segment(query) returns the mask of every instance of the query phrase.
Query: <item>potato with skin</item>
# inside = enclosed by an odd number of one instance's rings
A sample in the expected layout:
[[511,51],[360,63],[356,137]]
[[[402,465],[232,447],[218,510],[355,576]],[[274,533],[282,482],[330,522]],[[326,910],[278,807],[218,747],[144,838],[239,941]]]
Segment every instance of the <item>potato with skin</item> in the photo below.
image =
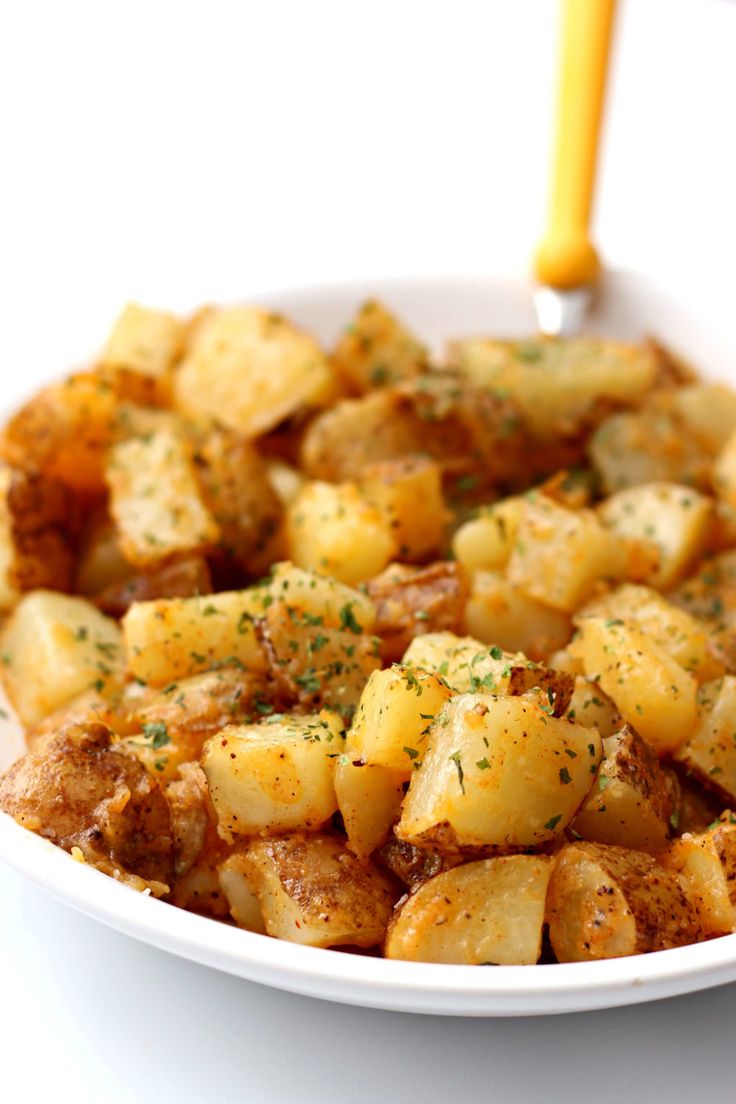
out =
[[386,878],[368,862],[360,860],[332,836],[295,834],[275,839],[256,840],[247,847],[243,866],[248,882],[259,902],[267,933],[272,936],[307,945],[322,947],[345,945],[371,947],[383,942],[395,896]]
[[390,924],[385,946],[385,957],[416,961],[482,965],[535,964],[540,957],[547,887],[554,861],[546,856],[514,855],[467,863],[435,876],[425,883],[399,907]]
[[200,555],[165,564],[147,571],[128,575],[125,579],[111,584],[90,596],[97,608],[110,616],[122,618],[134,603],[161,599],[199,597],[213,592],[212,579],[206,559]]
[[675,947],[698,941],[704,935],[698,916],[677,875],[665,870],[649,854],[595,843],[574,843],[566,846],[557,854],[549,886],[547,902],[547,918],[552,947],[558,962],[586,961],[626,956]]
[[324,711],[313,715],[278,715],[259,724],[227,726],[208,740],[203,749],[202,762],[217,815],[219,836],[228,843],[240,836],[265,835],[301,828],[315,830],[325,824],[338,807],[333,782],[334,760],[343,750],[343,731],[338,715]]
[[367,500],[379,510],[392,532],[400,559],[420,562],[439,552],[445,540],[445,532],[450,515],[444,501],[440,467],[436,462],[425,457],[408,456],[397,460],[385,461],[366,467],[360,479],[360,487]]
[[711,558],[704,560],[694,575],[685,579],[667,595],[668,600],[686,611],[692,616],[706,621],[712,626],[733,620],[736,615],[736,547]]
[[585,840],[655,853],[666,845],[674,809],[665,774],[661,768],[655,751],[628,725],[603,741],[603,758],[591,791],[571,826],[571,832]]
[[437,846],[449,852],[470,846],[505,851],[517,850],[551,841],[570,823],[590,788],[602,754],[601,741],[596,731],[550,715],[532,697],[494,697],[489,694],[461,694],[451,700],[430,727],[427,751],[411,779],[396,836],[420,846]]
[[465,628],[469,634],[488,644],[495,644],[510,652],[522,652],[534,660],[543,660],[549,653],[565,644],[570,638],[572,627],[567,615],[530,597],[514,586],[501,573],[486,571],[475,571],[472,577],[470,595],[465,608]]
[[367,763],[347,751],[336,759],[334,782],[338,808],[344,822],[348,848],[360,857],[367,857],[387,841],[391,827],[398,820],[408,778],[408,772]]
[[3,657],[2,678],[9,697],[24,724],[35,725],[47,715],[91,688],[106,696],[115,693],[122,680],[124,664],[121,633],[116,623],[102,614],[86,600],[45,590],[35,590],[24,596],[3,628],[0,645]]
[[736,677],[730,675],[702,687],[699,694],[697,722],[689,738],[677,751],[676,756],[697,777],[726,796],[731,801],[736,802],[736,718]]
[[71,531],[75,512],[71,496],[63,485],[40,476],[1,466],[0,471],[0,612],[10,610],[24,592],[38,587],[65,591],[70,589],[73,571],[73,559]]
[[371,597],[362,589],[352,588],[331,577],[299,568],[287,560],[274,566],[270,578],[249,591],[261,615],[274,601],[283,600],[290,609],[303,620],[309,620],[312,624],[335,628],[357,627],[357,631],[372,632],[376,618],[376,609]]
[[586,675],[597,681],[616,706],[624,720],[635,728],[660,754],[672,752],[686,740],[693,730],[697,720],[696,685],[695,678],[639,629],[634,629],[617,619],[606,620],[600,617],[586,617],[580,621],[579,636],[570,647],[582,659]]
[[331,363],[338,375],[352,392],[360,393],[415,377],[425,370],[428,360],[428,353],[425,347],[407,331],[397,318],[378,301],[368,299],[359,309],[355,317],[342,334],[331,356]]
[[385,663],[400,660],[413,638],[424,634],[445,631],[460,634],[463,630],[463,614],[469,589],[466,573],[460,564],[441,561],[421,567],[415,567],[393,563],[366,584],[367,594],[375,604],[376,613],[373,630],[381,640],[380,653]]
[[698,911],[700,921],[706,934],[723,934],[736,930],[736,816],[727,810],[715,825],[702,834],[686,835],[672,843],[657,859],[667,869],[681,876]]

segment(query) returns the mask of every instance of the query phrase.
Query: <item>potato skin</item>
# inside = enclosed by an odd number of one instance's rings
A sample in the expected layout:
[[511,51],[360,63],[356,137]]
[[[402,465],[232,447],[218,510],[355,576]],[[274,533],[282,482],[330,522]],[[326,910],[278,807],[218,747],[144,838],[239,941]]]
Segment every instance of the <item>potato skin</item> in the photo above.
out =
[[66,851],[78,846],[87,860],[104,868],[121,867],[125,872],[168,884],[173,873],[173,844],[169,808],[157,783],[137,760],[114,747],[110,729],[100,723],[69,727],[39,742],[38,746],[17,762],[0,780],[0,808],[26,827],[50,839]]
[[384,662],[399,661],[414,637],[422,634],[446,631],[457,633],[462,632],[463,616],[469,589],[467,573],[460,564],[442,561],[438,561],[422,567],[414,567],[397,563],[389,564],[383,572],[367,582],[366,590],[376,607],[376,619],[373,631],[381,638],[380,653]]
[[564,847],[556,857],[547,900],[547,916],[552,947],[559,963],[625,956],[670,948],[698,941],[703,934],[695,909],[675,874],[665,871],[649,854],[595,843],[573,843]]

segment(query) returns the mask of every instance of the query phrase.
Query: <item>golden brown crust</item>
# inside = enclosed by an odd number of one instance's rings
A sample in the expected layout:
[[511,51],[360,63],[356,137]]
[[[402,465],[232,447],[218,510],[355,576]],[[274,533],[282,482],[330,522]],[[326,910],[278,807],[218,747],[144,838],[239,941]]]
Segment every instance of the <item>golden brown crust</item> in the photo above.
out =
[[440,631],[461,632],[465,606],[469,592],[469,584],[466,572],[459,563],[440,561],[421,567],[393,564],[367,583],[367,593],[376,606],[377,614],[374,631],[381,639],[380,651],[384,663],[400,660],[414,636]]

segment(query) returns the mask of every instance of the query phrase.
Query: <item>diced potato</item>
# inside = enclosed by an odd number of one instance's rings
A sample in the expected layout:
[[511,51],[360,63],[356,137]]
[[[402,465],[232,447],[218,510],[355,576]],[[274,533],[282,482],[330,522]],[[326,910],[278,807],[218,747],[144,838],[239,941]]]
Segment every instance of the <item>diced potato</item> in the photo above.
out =
[[346,945],[364,947],[375,946],[383,941],[393,905],[394,895],[386,878],[368,862],[359,859],[332,836],[295,834],[276,839],[268,839],[252,842],[245,853],[244,867],[248,880],[258,899],[268,935],[289,941],[319,947]]
[[586,675],[599,682],[605,693],[612,699],[624,720],[638,731],[660,754],[673,751],[689,737],[695,725],[697,715],[696,696],[697,684],[693,676],[678,664],[671,655],[642,632],[615,619],[608,620],[598,617],[589,617],[581,620],[578,638],[573,642],[572,650],[582,658]]
[[695,575],[682,581],[675,589],[668,594],[668,600],[684,609],[693,616],[712,623],[721,624],[736,617],[736,548],[704,561]]
[[559,648],[569,640],[572,631],[569,616],[526,595],[497,572],[477,571],[472,576],[471,593],[465,608],[465,627],[468,633],[487,644],[495,644],[510,652],[521,651],[534,660],[542,660],[552,651]]
[[458,637],[451,633],[429,633],[416,637],[404,655],[403,662],[407,666],[439,673],[445,683],[458,693],[484,691],[499,695],[518,695],[538,689],[544,692],[551,712],[556,716],[564,713],[568,707],[574,687],[574,679],[564,673],[550,670],[528,660],[525,655],[507,653],[497,646],[489,647],[470,637]]
[[127,667],[130,674],[146,683],[162,686],[213,667],[238,664],[253,672],[264,672],[267,668],[266,658],[256,635],[253,621],[262,610],[252,590],[220,592],[211,596],[174,599],[163,599],[133,604],[123,618],[122,625]]
[[270,579],[251,590],[255,603],[264,611],[274,600],[283,600],[292,611],[306,623],[350,630],[356,632],[373,630],[376,618],[376,611],[373,601],[363,590],[354,589],[330,577],[298,567],[286,561],[274,566]]
[[380,651],[384,662],[400,660],[413,638],[419,635],[441,631],[462,632],[464,610],[469,589],[466,574],[461,565],[443,560],[421,567],[392,563],[379,575],[370,580],[366,586],[367,594],[376,605],[375,633],[381,638]]
[[688,431],[694,435],[715,453],[724,446],[736,429],[736,393],[730,388],[719,384],[707,383],[698,383],[692,385],[675,389],[672,396],[676,411]]
[[101,692],[114,692],[123,674],[123,655],[121,635],[117,625],[84,599],[44,590],[28,592],[20,601],[3,629],[0,644],[3,660],[2,675],[10,700],[25,725],[34,725],[47,715],[91,687]]
[[331,575],[347,585],[354,585],[380,572],[392,558],[398,548],[395,538],[382,513],[369,503],[354,484],[337,485],[320,482],[306,483],[287,510],[287,534],[291,558],[297,566]]
[[689,738],[678,750],[677,757],[697,776],[736,802],[736,677],[728,675],[701,688],[697,721]]
[[319,402],[331,386],[331,373],[324,355],[315,341],[278,315],[250,307],[233,307],[213,314],[201,326],[187,355],[177,371],[174,386],[175,401],[182,412],[193,417],[207,416],[249,439],[264,433],[301,408]]
[[381,303],[370,299],[362,305],[353,321],[343,333],[332,355],[332,364],[338,374],[352,390],[358,393],[413,377],[423,371],[427,361],[427,351]]
[[[603,738],[611,736],[622,727],[622,719],[612,700],[603,692],[598,683],[581,675],[576,675],[574,690],[565,717],[587,727],[595,728]],[[556,666],[559,652],[554,658]]]
[[322,826],[337,809],[333,778],[333,761],[343,748],[343,730],[338,716],[323,710],[320,714],[287,716],[275,715],[273,720],[254,725],[229,725],[208,740],[203,750],[202,762],[217,815],[219,835],[228,843],[239,836],[262,835],[300,828],[316,829]]
[[576,618],[578,622],[588,616],[597,616],[622,621],[640,630],[701,682],[715,679],[724,673],[723,665],[713,653],[707,626],[650,587],[625,584],[592,600],[581,609]]
[[236,852],[223,862],[218,868],[219,883],[227,899],[231,915],[239,927],[263,934],[267,932],[258,898],[252,888],[246,871],[247,861],[243,852]]
[[660,392],[657,401],[640,410],[615,414],[605,420],[589,439],[588,451],[604,492],[608,494],[643,484],[669,481],[705,489],[709,488],[713,452],[700,437],[694,436],[673,408],[674,397],[678,392],[666,392],[665,402]]
[[111,372],[124,378],[126,389],[138,382],[144,386],[139,396],[150,399],[164,396],[168,393],[167,378],[182,349],[184,334],[184,325],[175,315],[130,303],[123,310],[116,321],[105,348],[99,366],[103,372]]
[[452,695],[452,691],[436,676],[420,669],[395,665],[389,668],[372,673],[363,691],[347,740],[347,749],[365,762],[409,773],[415,760],[424,753],[429,726]]
[[336,760],[334,782],[339,812],[342,816],[350,850],[360,857],[366,857],[386,842],[392,825],[398,820],[408,775],[406,771],[397,771],[374,764],[365,763],[348,751]]
[[72,512],[67,490],[61,485],[44,478],[1,466],[0,471],[0,612],[10,610],[24,591],[40,588],[69,590],[73,568],[72,548],[67,530]]
[[701,835],[684,837],[675,841],[659,857],[660,863],[668,870],[680,876],[685,882],[688,894],[696,906],[701,924],[705,933],[710,935],[723,934],[736,930],[736,881],[729,882],[727,869],[721,858],[711,830]]
[[662,589],[672,586],[684,576],[703,550],[713,515],[712,501],[689,487],[673,483],[659,482],[632,487],[612,495],[599,506],[598,513],[603,524],[618,537],[650,542],[659,550],[659,561],[647,578],[652,586]]
[[361,489],[367,500],[379,510],[390,530],[397,546],[399,558],[406,560],[424,560],[441,549],[449,516],[444,503],[440,468],[436,462],[425,457],[409,457],[367,466],[360,481]]
[[603,740],[604,755],[593,788],[572,824],[572,829],[585,840],[654,853],[664,847],[669,833],[673,807],[664,773],[659,765],[656,753],[632,728],[626,726],[617,733]]
[[552,869],[552,860],[546,856],[516,855],[471,862],[440,874],[426,882],[401,906],[390,924],[385,950],[386,958],[473,965],[535,964],[540,957],[547,887]]
[[594,843],[576,843],[565,846],[557,855],[548,890],[547,914],[551,944],[559,962],[583,961],[618,957],[675,947],[694,942],[702,937],[702,930],[694,907],[689,900],[677,875],[665,870],[648,854]]
[[104,454],[114,435],[118,400],[114,387],[98,375],[90,373],[72,376],[39,392],[12,417],[5,427],[0,444],[0,454],[13,466],[33,473],[37,471],[68,486],[75,491],[97,493],[104,491]]
[[565,647],[550,654],[549,659],[549,668],[569,674],[575,677],[584,675],[584,671],[582,662],[577,656],[573,654],[569,647]]
[[586,599],[599,581],[618,576],[622,559],[617,543],[590,510],[571,511],[540,495],[534,494],[525,499],[508,568],[508,578],[512,584],[530,597],[563,612],[572,612]]
[[526,419],[536,434],[544,438],[576,434],[600,410],[604,410],[613,402],[623,405],[633,405],[654,385],[657,373],[657,360],[650,348],[588,337],[569,338],[536,338],[520,341],[473,339],[455,343],[451,348],[451,362],[468,379],[476,385],[507,393],[520,404]]
[[110,492],[110,511],[118,529],[122,553],[132,564],[145,567],[158,564],[174,556],[199,552],[214,544],[219,535],[219,529],[205,503],[195,475],[189,450],[183,439],[171,431],[161,430],[146,437],[132,438],[117,444],[111,449],[106,466],[106,479]]
[[459,526],[453,537],[452,546],[455,558],[470,571],[502,571],[506,566],[513,550],[519,522],[523,512],[524,499],[516,496],[503,499],[489,507],[483,508],[477,516]]
[[420,844],[436,844],[446,850],[475,846],[511,850],[542,844],[560,834],[572,819],[591,786],[601,755],[601,742],[597,731],[551,716],[532,698],[466,694],[453,698],[432,725],[422,763],[412,777],[396,833],[401,838]]

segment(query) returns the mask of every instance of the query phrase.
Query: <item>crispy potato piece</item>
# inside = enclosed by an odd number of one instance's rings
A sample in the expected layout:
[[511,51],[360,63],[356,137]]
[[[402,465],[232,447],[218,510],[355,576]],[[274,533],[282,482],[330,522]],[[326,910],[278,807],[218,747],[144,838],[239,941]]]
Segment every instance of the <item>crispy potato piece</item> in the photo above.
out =
[[370,863],[360,860],[331,836],[295,834],[278,839],[266,839],[251,843],[246,852],[244,867],[248,881],[259,901],[268,934],[289,941],[320,947],[347,945],[366,947],[375,946],[383,941],[393,902],[393,893],[387,881]]
[[587,617],[580,620],[579,637],[571,644],[571,650],[582,659],[587,677],[598,681],[606,694],[612,699],[625,721],[634,727],[660,754],[673,751],[686,740],[694,728],[697,717],[696,693],[697,684],[693,676],[677,663],[670,654],[651,640],[643,631],[629,626],[619,620],[596,617]]
[[719,822],[701,835],[684,837],[673,842],[668,849],[659,856],[660,863],[667,869],[681,876],[696,907],[700,922],[707,935],[722,934],[736,930],[736,816],[726,810]]
[[424,846],[420,848],[409,842],[398,838],[392,830],[386,844],[380,848],[375,857],[395,878],[404,883],[410,892],[414,892],[428,880],[443,871],[461,864],[465,861],[461,854],[442,851]]
[[571,511],[540,494],[532,493],[524,500],[513,549],[507,568],[507,575],[510,582],[529,597],[561,611],[571,613],[586,599],[601,580],[618,577],[621,570],[621,553],[617,542],[602,526],[592,510]]
[[210,828],[216,820],[209,796],[206,777],[198,763],[188,761],[179,768],[179,777],[165,785],[164,793],[170,811],[174,849],[174,874],[179,877],[190,871],[204,850]]
[[219,883],[228,902],[230,914],[239,927],[262,934],[267,934],[262,911],[257,897],[251,886],[247,873],[247,860],[244,852],[236,852],[228,857],[218,868]]
[[[582,675],[574,675],[574,690],[565,715],[569,719],[587,727],[595,728],[603,739],[611,736],[623,726],[622,719],[614,703],[602,690],[597,682]],[[565,670],[558,666],[559,652],[551,658],[550,663],[554,662],[553,670]]]
[[256,634],[254,619],[261,613],[260,597],[257,591],[242,590],[221,593],[204,597],[162,599],[133,603],[121,621],[128,673],[145,683],[161,686],[212,668],[237,665],[254,672],[266,672],[268,660]]
[[522,651],[533,660],[542,660],[569,640],[572,630],[569,616],[526,595],[497,572],[477,571],[472,576],[471,591],[465,610],[464,628],[472,636],[488,644],[495,644],[510,652]]
[[414,377],[425,370],[428,360],[427,349],[404,328],[397,318],[376,300],[367,300],[359,309],[355,318],[342,334],[331,356],[331,362],[338,375],[353,392],[359,393]]
[[715,383],[696,383],[689,386],[679,387],[672,392],[671,400],[677,415],[687,431],[714,455],[725,445],[736,429],[736,394],[731,388]]
[[418,568],[392,563],[380,574],[368,581],[366,588],[369,596],[376,605],[375,634],[381,638],[381,655],[385,663],[401,659],[414,636],[445,631],[457,633],[462,631],[464,610],[469,587],[466,574],[460,565],[448,562],[437,562]]
[[297,566],[330,575],[351,586],[359,583],[381,571],[397,551],[397,539],[383,513],[371,504],[354,483],[336,485],[313,480],[303,486],[287,510],[287,540],[291,558]]
[[703,933],[696,911],[677,876],[665,870],[648,854],[594,843],[575,843],[566,846],[558,853],[549,886],[547,912],[551,944],[559,962],[582,961],[625,956],[679,946],[698,941]]
[[617,733],[603,740],[603,758],[593,787],[570,828],[585,840],[648,852],[660,851],[668,839],[674,809],[665,774],[660,767],[656,752],[627,724]]
[[168,401],[170,393],[170,372],[182,350],[184,339],[184,325],[175,315],[129,303],[117,318],[99,363],[99,369],[104,375],[112,377],[125,392],[144,402]]
[[265,463],[251,443],[229,431],[217,430],[208,434],[198,447],[195,458],[200,481],[204,489],[206,503],[218,527],[220,535],[217,548],[217,557],[223,560],[225,568],[238,568],[254,579],[264,574],[283,552],[282,506],[270,480]]
[[668,600],[686,611],[693,616],[718,625],[736,618],[736,548],[702,562],[695,575],[685,579],[667,595]]
[[401,803],[404,797],[407,772],[367,763],[347,752],[338,757],[335,768],[334,783],[338,806],[346,831],[348,848],[360,857],[366,857],[386,842],[392,825],[399,819]]
[[518,525],[524,510],[524,499],[520,496],[513,496],[501,500],[489,507],[482,507],[477,516],[465,522],[456,530],[452,540],[453,553],[458,561],[470,571],[502,571],[509,561],[515,544]]
[[508,394],[519,403],[527,421],[542,439],[561,436],[574,436],[600,419],[613,405],[630,406],[642,398],[656,382],[658,364],[651,348],[589,337],[561,338],[538,337],[521,341],[506,341],[490,339],[472,339],[453,343],[449,353],[450,364],[475,385]]
[[87,493],[102,493],[105,487],[103,466],[105,453],[114,436],[118,400],[115,388],[101,377],[91,372],[72,376],[37,393],[7,422],[0,444],[0,455],[13,466],[31,473],[39,472],[50,479],[56,480],[76,491]]
[[40,476],[0,466],[0,611],[10,610],[24,591],[40,588],[66,590],[70,589],[73,567],[72,543],[69,532],[74,514],[73,504],[65,486]]
[[381,462],[366,467],[360,481],[361,489],[367,500],[378,509],[389,527],[401,559],[420,562],[439,552],[444,542],[445,532],[450,515],[446,508],[442,491],[441,470],[436,462],[423,457],[411,457]]
[[687,573],[704,548],[713,514],[712,501],[691,488],[673,483],[658,482],[632,487],[612,495],[598,507],[598,515],[607,529],[620,538],[637,540],[655,545],[660,556],[645,580],[655,587],[665,589],[675,584]]
[[208,595],[213,589],[210,572],[206,560],[201,557],[193,557],[167,564],[144,573],[130,575],[127,579],[112,583],[91,596],[96,606],[105,613],[121,619],[133,603],[151,601],[160,598],[187,598]]
[[103,725],[91,724],[69,727],[47,738],[15,764],[0,780],[0,809],[34,832],[44,836],[69,852],[74,846],[80,849],[86,860],[110,872],[115,866],[146,879],[169,884],[173,870],[173,846],[169,808],[157,784],[134,759],[111,746],[111,731]]
[[123,674],[123,655],[121,635],[117,625],[84,599],[45,590],[37,590],[24,595],[3,629],[0,644],[3,656],[2,678],[9,697],[24,724],[33,725],[89,688],[108,694],[116,691]]
[[550,670],[528,660],[525,655],[508,653],[496,646],[489,647],[470,637],[459,638],[450,633],[430,633],[415,638],[405,654],[403,662],[409,666],[439,673],[445,683],[458,693],[485,691],[498,695],[518,695],[536,691],[543,695],[545,708],[551,715],[562,716],[568,708],[574,688],[574,679],[564,673]]
[[428,748],[410,783],[396,835],[418,845],[435,845],[450,851],[466,847],[482,847],[506,852],[544,843],[563,832],[590,789],[601,755],[601,742],[597,731],[548,715],[536,700],[528,697],[494,697],[488,694],[463,694],[452,699],[432,724],[428,739]]
[[121,548],[126,559],[142,568],[157,566],[176,556],[190,556],[209,549],[219,538],[219,528],[204,501],[194,470],[191,450],[183,438],[174,432],[163,429],[143,437],[134,437],[114,445],[108,456],[105,473],[110,493],[110,511],[118,529]]
[[698,696],[698,714],[697,721],[689,738],[677,751],[676,756],[692,773],[732,801],[736,801],[736,695],[736,677],[729,675],[702,687]]
[[104,696],[97,690],[92,688],[66,702],[58,709],[48,714],[38,723],[26,730],[26,743],[29,750],[33,750],[45,737],[53,735],[70,726],[82,726],[101,724],[120,735],[126,735],[137,730],[135,725],[127,723],[120,692]]
[[176,405],[184,414],[195,418],[205,416],[249,439],[260,435],[304,407],[320,403],[332,386],[331,371],[323,353],[315,341],[279,315],[251,307],[234,307],[216,312],[203,322],[175,376],[174,391]]
[[261,611],[267,609],[274,601],[281,600],[306,623],[330,627],[369,632],[373,630],[376,619],[376,611],[373,601],[362,589],[354,589],[341,583],[335,579],[315,572],[304,570],[287,561],[274,566],[271,577],[250,592],[259,603]]
[[535,964],[541,953],[546,893],[553,861],[545,856],[516,855],[471,862],[440,874],[425,883],[399,907],[390,924],[385,947],[385,957],[416,961],[454,963],[472,965]]
[[287,831],[298,828],[317,829],[327,822],[337,808],[333,779],[334,760],[343,750],[343,729],[337,714],[325,711],[311,715],[275,715],[272,720],[253,725],[229,725],[206,742],[201,760],[217,815],[219,835],[228,843],[236,837]]
[[374,764],[410,774],[413,762],[424,752],[426,738],[431,723],[452,695],[452,691],[436,676],[420,669],[394,665],[388,669],[373,671],[365,686],[346,742],[348,753],[369,764]]

